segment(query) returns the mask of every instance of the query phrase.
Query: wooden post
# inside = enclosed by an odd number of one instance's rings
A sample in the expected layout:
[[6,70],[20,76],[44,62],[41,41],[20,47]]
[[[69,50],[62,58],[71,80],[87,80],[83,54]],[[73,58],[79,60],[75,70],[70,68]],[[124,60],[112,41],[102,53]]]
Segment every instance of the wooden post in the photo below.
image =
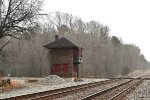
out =
[[77,80],[79,77],[79,63],[77,66]]

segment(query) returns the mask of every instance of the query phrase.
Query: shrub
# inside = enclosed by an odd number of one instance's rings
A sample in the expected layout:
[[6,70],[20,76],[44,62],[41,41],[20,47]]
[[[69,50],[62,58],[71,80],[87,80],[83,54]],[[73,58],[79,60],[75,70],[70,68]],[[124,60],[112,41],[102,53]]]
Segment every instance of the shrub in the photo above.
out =
[[130,70],[126,65],[122,70],[122,75],[124,75],[124,76],[129,74]]
[[4,71],[2,70],[0,70],[0,77],[4,76]]

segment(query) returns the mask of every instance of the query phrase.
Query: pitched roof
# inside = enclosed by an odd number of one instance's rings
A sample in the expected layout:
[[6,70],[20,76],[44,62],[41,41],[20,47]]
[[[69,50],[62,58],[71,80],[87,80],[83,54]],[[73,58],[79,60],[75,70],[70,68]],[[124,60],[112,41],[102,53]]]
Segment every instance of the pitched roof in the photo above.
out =
[[46,48],[50,49],[54,49],[67,48],[78,48],[80,47],[76,45],[70,41],[65,38],[61,38],[57,40],[44,46]]

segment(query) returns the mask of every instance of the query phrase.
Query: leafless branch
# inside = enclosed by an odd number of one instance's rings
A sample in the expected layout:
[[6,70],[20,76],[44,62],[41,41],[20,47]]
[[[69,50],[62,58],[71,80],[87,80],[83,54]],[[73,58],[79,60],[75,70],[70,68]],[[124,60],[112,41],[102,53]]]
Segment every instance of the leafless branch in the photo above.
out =
[[7,43],[3,45],[0,49],[0,53],[1,52],[3,48],[11,42],[12,41],[8,41]]

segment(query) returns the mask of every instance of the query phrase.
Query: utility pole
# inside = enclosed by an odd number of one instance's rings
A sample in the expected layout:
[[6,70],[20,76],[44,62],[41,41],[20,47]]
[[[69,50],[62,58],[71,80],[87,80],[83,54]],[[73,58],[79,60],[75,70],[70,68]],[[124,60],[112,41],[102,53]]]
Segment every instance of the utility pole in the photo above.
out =
[[1,9],[2,5],[2,0],[0,0],[0,26],[1,24],[1,18],[2,14],[1,16],[2,12],[1,14],[2,10],[2,7]]
[[0,24],[1,26],[1,22],[2,14],[2,0],[0,0]]

